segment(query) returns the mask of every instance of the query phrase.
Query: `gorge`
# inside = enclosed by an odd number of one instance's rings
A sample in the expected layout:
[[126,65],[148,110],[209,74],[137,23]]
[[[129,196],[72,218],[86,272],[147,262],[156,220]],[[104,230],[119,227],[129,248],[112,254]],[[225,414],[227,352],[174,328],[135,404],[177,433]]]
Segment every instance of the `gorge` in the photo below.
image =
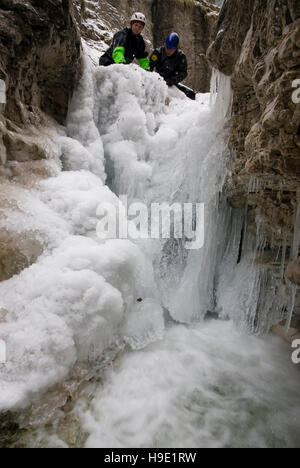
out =
[[[299,265],[300,222],[299,104],[292,98],[299,75],[300,13],[297,0],[225,0],[220,8],[210,1],[176,0],[81,1],[51,0],[41,7],[39,1],[0,0],[0,78],[5,84],[7,102],[0,104],[0,281],[0,337],[7,345],[8,362],[1,364],[0,423],[0,446],[66,447],[160,447],[263,446],[272,447],[299,446],[299,367],[291,363],[292,348],[270,333],[271,329],[290,343],[300,338]],[[100,241],[96,234],[97,208],[101,201],[117,207],[123,194],[133,203],[205,203],[205,247],[188,252],[184,239],[135,240],[115,239]],[[149,20],[145,32],[148,48],[162,44],[168,31],[177,29],[190,66],[186,84],[198,91],[197,102],[189,102],[176,90],[170,89],[155,75],[140,70],[137,66],[100,68],[96,62],[116,31],[125,25],[133,10],[143,11]]]

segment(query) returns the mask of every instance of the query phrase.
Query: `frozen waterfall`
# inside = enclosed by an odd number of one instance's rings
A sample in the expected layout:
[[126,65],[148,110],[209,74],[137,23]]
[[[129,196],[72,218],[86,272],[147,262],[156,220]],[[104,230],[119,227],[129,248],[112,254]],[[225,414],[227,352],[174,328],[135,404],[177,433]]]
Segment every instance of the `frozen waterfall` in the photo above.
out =
[[[197,101],[189,101],[178,89],[169,89],[159,75],[146,72],[134,65],[95,68],[86,60],[83,76],[70,105],[67,128],[59,127],[53,134],[53,163],[57,175],[39,182],[30,193],[19,188],[14,195],[18,211],[3,218],[21,233],[27,230],[29,219],[45,248],[37,263],[0,285],[1,308],[5,311],[5,321],[0,323],[0,338],[6,343],[8,363],[1,367],[0,411],[14,411],[20,424],[43,424],[75,394],[80,384],[96,376],[122,351],[115,368],[104,370],[104,385],[94,386],[95,397],[90,407],[84,395],[74,410],[89,436],[85,446],[123,447],[128,446],[228,446],[254,444],[261,446],[292,445],[300,436],[296,421],[299,416],[299,398],[296,391],[297,371],[288,360],[288,350],[273,337],[265,341],[241,332],[265,333],[276,320],[285,316],[288,291],[280,288],[271,274],[255,263],[255,253],[263,247],[251,235],[240,238],[245,225],[244,212],[230,208],[223,194],[228,158],[226,120],[231,108],[231,79],[214,72],[212,80],[212,94],[197,95]],[[204,204],[204,244],[202,248],[187,249],[187,237],[148,239],[140,237],[124,239],[99,237],[99,203],[123,209],[122,196],[126,196],[128,205],[143,204],[150,214],[152,204]],[[38,429],[29,441],[37,445],[67,446],[67,439],[57,433],[55,423],[50,432]],[[206,316],[220,316],[220,321],[202,321]],[[197,228],[196,212],[190,212],[191,222]],[[120,221],[133,227],[134,221],[129,217]],[[240,433],[240,421],[244,421],[246,433]],[[285,380],[290,379],[290,389],[285,389]]]

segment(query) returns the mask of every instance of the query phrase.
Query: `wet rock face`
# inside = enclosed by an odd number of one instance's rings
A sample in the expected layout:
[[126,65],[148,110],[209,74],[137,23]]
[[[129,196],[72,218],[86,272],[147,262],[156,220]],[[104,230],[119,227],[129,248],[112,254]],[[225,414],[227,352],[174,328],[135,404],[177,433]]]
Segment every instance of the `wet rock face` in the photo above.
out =
[[4,281],[9,279],[16,274],[18,274],[24,269],[33,264],[42,253],[43,249],[42,247],[36,239],[28,237],[29,238],[18,237],[13,233],[2,230],[0,230],[0,281]]
[[211,63],[227,75],[231,75],[234,95],[230,146],[233,150],[233,158],[230,168],[232,175],[228,183],[228,194],[234,206],[244,206],[247,200],[253,222],[259,217],[262,231],[270,239],[279,244],[287,237],[288,244],[292,243],[296,206],[299,202],[300,172],[300,104],[293,86],[294,81],[300,78],[300,5],[299,0],[243,0],[225,0],[219,18],[216,36],[208,51],[208,57]]
[[38,0],[0,0],[0,79],[5,80],[7,91],[7,103],[5,109],[5,116],[21,125],[36,124],[41,120],[41,110],[62,123],[66,116],[69,98],[74,86],[77,72],[80,53],[80,40],[73,16],[73,8],[71,0],[54,0],[42,2]]

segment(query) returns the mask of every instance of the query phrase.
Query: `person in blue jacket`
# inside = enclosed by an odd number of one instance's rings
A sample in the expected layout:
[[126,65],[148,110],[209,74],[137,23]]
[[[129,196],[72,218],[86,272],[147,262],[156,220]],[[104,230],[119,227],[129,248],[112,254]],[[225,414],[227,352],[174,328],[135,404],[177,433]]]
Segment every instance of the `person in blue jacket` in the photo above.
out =
[[141,34],[146,24],[146,19],[143,13],[136,12],[131,16],[130,28],[127,27],[114,35],[112,43],[108,50],[100,57],[99,64],[103,66],[108,66],[112,64],[130,64],[136,58],[141,67],[146,70],[150,70],[149,64],[148,53],[146,52],[146,48],[144,40]]
[[178,48],[179,44],[179,37],[177,33],[173,32],[166,38],[165,45],[154,50],[150,56],[150,70],[158,72],[165,80],[168,86],[175,86],[187,95],[190,99],[195,100],[196,96],[193,90],[179,83],[187,77],[187,61],[186,56],[183,51]]

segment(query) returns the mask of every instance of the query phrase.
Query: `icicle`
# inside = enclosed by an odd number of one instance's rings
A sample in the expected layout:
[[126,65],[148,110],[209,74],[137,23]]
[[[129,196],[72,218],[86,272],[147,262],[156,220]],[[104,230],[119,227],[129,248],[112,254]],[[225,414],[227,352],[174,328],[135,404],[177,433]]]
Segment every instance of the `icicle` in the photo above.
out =
[[257,177],[253,175],[251,175],[249,180],[248,189],[248,194],[253,193],[258,194],[256,193],[260,193],[263,187],[263,184],[261,180]]
[[292,245],[290,259],[292,260],[296,260],[298,256],[299,252],[300,240],[300,204],[298,204],[296,212],[296,216],[295,220],[294,229],[293,243]]
[[248,201],[246,201],[244,216],[243,236],[243,243],[241,253],[241,258],[242,258],[245,252],[247,247],[248,235]]
[[252,174],[249,179],[248,188],[248,194],[252,193],[253,192],[254,182],[255,177]]
[[279,257],[281,248],[280,249],[280,245],[277,250],[276,259],[275,257],[275,262],[278,262]]
[[281,204],[283,191],[283,186],[282,181],[279,181],[279,187],[278,196],[278,200]]
[[212,107],[215,105],[217,97],[218,85],[218,71],[214,68],[213,67],[212,73],[210,87],[210,107]]
[[296,296],[297,290],[297,286],[292,284],[291,285],[291,304],[287,320],[285,328],[285,331],[288,332],[290,328],[291,324],[291,322],[295,306]]
[[257,254],[260,254],[261,249],[264,239],[262,235],[261,234],[262,218],[260,214],[258,214],[255,219],[256,225],[256,243],[255,252],[256,250],[255,259],[257,256]]
[[282,250],[281,264],[280,273],[280,277],[282,281],[284,279],[285,263],[286,258],[287,240],[287,235],[285,232],[284,236]]
[[275,233],[273,228],[271,231],[271,236],[270,247],[272,251],[274,247],[274,243]]
[[229,116],[231,112],[232,102],[232,97],[231,78],[214,69],[212,74],[211,83],[211,90],[210,105],[213,109],[215,121],[220,124],[222,123],[222,128],[224,125],[224,120]]
[[267,242],[266,238],[262,235],[260,235],[257,248],[257,252],[256,256],[261,257],[266,247],[267,243]]
[[[296,212],[293,241],[291,249],[290,258],[290,260],[294,260],[298,257],[300,241],[300,204],[298,204]],[[285,329],[287,333],[290,327],[294,309],[295,308],[295,304],[297,289],[297,285],[295,285],[291,283],[288,284],[290,284],[291,292],[291,304],[286,324]]]

